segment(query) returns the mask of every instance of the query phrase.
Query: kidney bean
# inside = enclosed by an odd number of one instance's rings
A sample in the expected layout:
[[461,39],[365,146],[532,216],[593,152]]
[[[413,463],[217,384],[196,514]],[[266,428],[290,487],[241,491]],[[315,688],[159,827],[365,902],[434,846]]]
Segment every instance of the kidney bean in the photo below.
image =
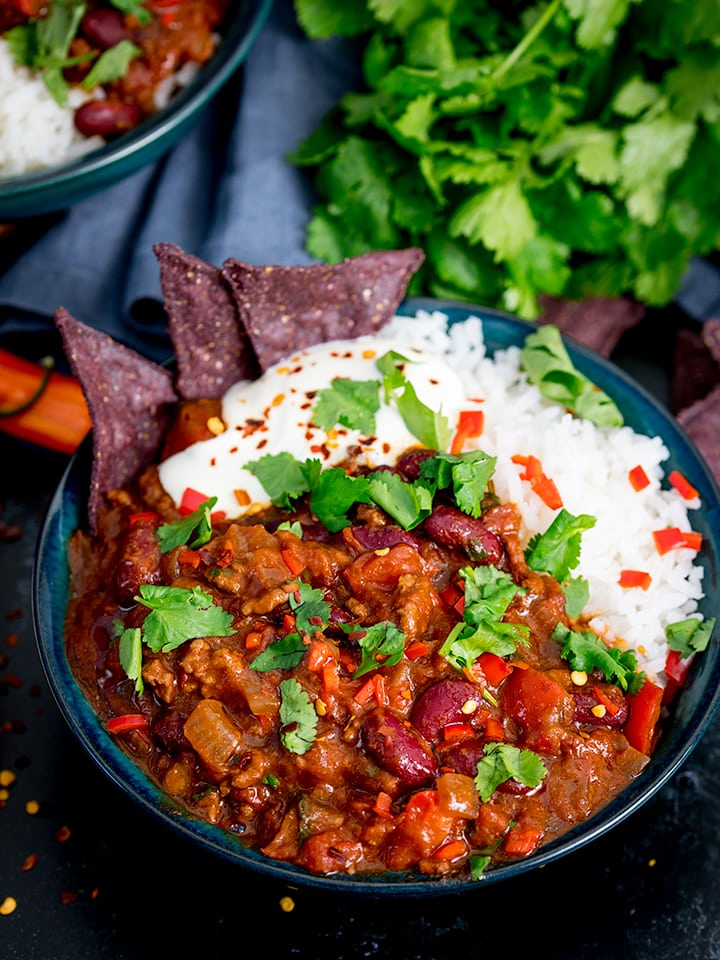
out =
[[594,692],[594,686],[601,686],[588,683],[587,686],[573,688],[572,692],[575,700],[574,720],[579,723],[611,727],[622,727],[629,717],[629,706],[627,700],[618,688],[608,684],[602,684],[602,694],[618,708],[614,714],[609,709],[599,717],[591,711],[599,706],[599,702]]
[[411,534],[396,526],[372,527],[361,527],[352,527],[352,534],[360,545],[366,549],[371,550],[385,549],[403,543],[417,547],[419,546],[417,539]]
[[89,12],[84,16],[81,26],[81,32],[92,45],[101,49],[108,49],[130,36],[123,17],[119,10],[106,8],[100,8]]
[[163,749],[169,753],[175,755],[183,749],[187,749],[189,745],[184,733],[184,725],[186,718],[174,709],[166,709],[158,713],[151,723],[151,731],[154,738],[158,740]]
[[431,742],[441,739],[443,728],[449,723],[472,720],[472,714],[463,714],[462,707],[470,701],[480,702],[481,696],[481,689],[470,682],[460,679],[445,679],[437,682],[428,687],[417,697],[410,714],[411,722],[421,735]]
[[430,537],[443,545],[453,548],[463,549],[475,563],[498,565],[503,555],[503,547],[500,539],[485,526],[481,520],[472,517],[449,505],[438,505],[424,522],[424,528]]
[[423,461],[436,455],[437,451],[425,448],[412,448],[400,456],[397,462],[396,467],[397,472],[403,475],[406,480],[413,481],[418,479],[421,473],[421,466]]
[[369,715],[363,725],[363,736],[365,749],[376,761],[382,767],[400,779],[404,786],[408,788],[418,787],[433,780],[438,772],[437,762],[429,746],[417,732],[388,710],[378,709]]
[[448,767],[457,773],[474,778],[477,773],[477,766],[484,755],[485,742],[479,737],[467,737],[441,750],[441,762],[444,767]]
[[89,101],[78,108],[75,114],[75,125],[81,134],[87,137],[98,136],[109,138],[119,135],[137,126],[141,119],[141,111],[137,105],[118,100],[107,99]]
[[142,584],[156,584],[161,582],[161,564],[162,558],[154,524],[139,523],[129,529],[117,567],[116,581],[119,601],[124,604],[130,604]]

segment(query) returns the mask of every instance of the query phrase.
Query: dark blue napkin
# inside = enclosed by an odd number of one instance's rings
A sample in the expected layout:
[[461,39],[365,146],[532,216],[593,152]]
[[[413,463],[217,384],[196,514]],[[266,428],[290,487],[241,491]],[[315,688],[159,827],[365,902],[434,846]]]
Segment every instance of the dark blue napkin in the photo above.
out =
[[155,307],[161,300],[158,269],[151,245],[168,240],[218,266],[230,256],[255,264],[312,262],[304,247],[304,230],[312,205],[312,189],[304,172],[288,164],[286,156],[314,129],[324,112],[358,81],[358,64],[352,46],[342,41],[311,42],[299,31],[290,0],[276,0],[267,22],[251,50],[243,68],[213,102],[192,131],[162,159],[111,188],[76,205],[53,223],[0,276],[0,332],[50,328],[55,308],[63,306],[78,319],[103,330],[154,359],[164,360],[170,351],[163,316]]

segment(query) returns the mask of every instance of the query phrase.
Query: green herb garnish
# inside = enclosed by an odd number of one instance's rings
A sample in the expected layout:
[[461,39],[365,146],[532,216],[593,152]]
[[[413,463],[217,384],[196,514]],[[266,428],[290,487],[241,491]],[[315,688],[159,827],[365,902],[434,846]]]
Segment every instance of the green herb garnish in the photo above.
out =
[[352,640],[357,640],[362,652],[361,663],[353,674],[354,679],[374,669],[384,666],[393,666],[399,662],[404,652],[405,638],[405,633],[389,621],[384,621],[366,628],[354,626],[344,628]]
[[612,399],[575,368],[568,354],[559,331],[556,327],[548,324],[541,326],[527,337],[521,352],[521,364],[531,383],[536,385],[544,397],[560,404],[578,416],[602,426],[622,426],[624,421],[620,411]]
[[353,430],[357,430],[367,435],[372,435],[376,429],[375,415],[380,407],[379,389],[381,384],[377,380],[360,381],[344,378],[337,378],[332,381],[331,386],[319,391],[312,415],[312,423],[327,431],[339,424]]
[[232,615],[214,603],[212,597],[197,586],[192,589],[146,584],[140,586],[140,595],[134,599],[151,610],[142,626],[143,641],[155,652],[173,650],[190,639],[209,636],[229,636],[234,633]]
[[281,725],[280,740],[288,751],[302,756],[313,744],[317,731],[318,717],[307,693],[296,679],[291,678],[281,682],[279,688],[281,699],[279,715]]
[[668,625],[665,630],[669,647],[680,654],[681,658],[685,659],[694,653],[704,651],[707,647],[716,623],[716,618],[701,620],[697,618],[689,618]]
[[267,672],[273,670],[287,670],[292,669],[300,663],[307,649],[302,637],[298,632],[292,632],[268,645],[250,664],[251,669],[260,672]]
[[547,774],[547,769],[541,758],[531,750],[519,748],[508,743],[494,742],[485,745],[483,758],[478,762],[475,783],[482,802],[487,802],[497,787],[511,778],[528,787],[537,787]]
[[142,55],[142,50],[129,40],[122,40],[115,45],[103,51],[97,59],[88,73],[82,80],[82,87],[86,90],[91,90],[96,86],[100,86],[111,82],[125,76],[132,60]]
[[535,535],[530,541],[526,553],[527,564],[534,570],[549,573],[562,583],[567,579],[569,574],[578,564],[580,557],[582,533],[595,525],[597,519],[589,515],[572,515],[563,507],[554,518],[550,525],[544,533]]
[[460,578],[464,580],[464,597],[463,620],[456,625],[446,639],[439,652],[460,671],[471,666],[483,652],[491,652],[501,657],[510,656],[516,652],[518,643],[526,643],[527,629],[524,625],[504,622],[502,618],[514,597],[525,592],[523,588],[515,583],[510,575],[491,565],[464,567],[459,572]]
[[638,668],[637,658],[632,650],[623,650],[608,647],[597,635],[590,631],[572,631],[559,622],[552,635],[554,640],[562,645],[561,655],[568,663],[571,669],[589,674],[595,669],[599,669],[604,675],[606,680],[617,685],[624,691],[635,693],[642,685],[645,676]]
[[177,547],[189,543],[190,549],[196,549],[209,541],[212,535],[211,511],[217,502],[217,497],[212,497],[200,504],[197,509],[184,518],[160,525],[157,531],[161,552],[166,553]]

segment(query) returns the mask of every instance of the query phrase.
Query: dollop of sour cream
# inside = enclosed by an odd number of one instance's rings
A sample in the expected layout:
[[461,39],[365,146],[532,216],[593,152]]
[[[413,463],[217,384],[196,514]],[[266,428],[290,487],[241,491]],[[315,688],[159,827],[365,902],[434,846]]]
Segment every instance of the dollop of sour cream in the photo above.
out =
[[476,401],[468,401],[461,377],[440,357],[389,339],[366,336],[351,340],[338,340],[305,349],[268,369],[258,380],[235,383],[222,398],[223,433],[192,445],[164,460],[159,467],[160,482],[178,505],[187,487],[218,500],[213,509],[231,518],[271,505],[266,491],[246,465],[267,455],[287,452],[303,463],[308,458],[319,458],[325,467],[336,466],[351,458],[370,467],[394,464],[404,449],[419,444],[393,402],[387,403],[381,386],[379,393],[381,404],[375,415],[375,430],[371,436],[338,424],[326,431],[312,422],[318,393],[339,377],[357,381],[384,380],[376,362],[390,350],[409,360],[402,370],[423,404],[446,417],[452,432],[461,410],[476,407]]

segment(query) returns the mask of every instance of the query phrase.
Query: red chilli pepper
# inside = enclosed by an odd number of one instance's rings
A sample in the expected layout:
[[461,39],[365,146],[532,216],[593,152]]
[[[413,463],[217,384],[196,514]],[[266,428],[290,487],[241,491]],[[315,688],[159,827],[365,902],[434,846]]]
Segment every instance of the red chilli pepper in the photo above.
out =
[[456,455],[462,452],[464,446],[467,439],[476,437],[482,434],[484,427],[484,413],[480,410],[472,410],[470,411],[461,411],[459,415],[455,434],[451,444],[450,453]]
[[305,568],[305,566],[293,553],[291,549],[285,548],[280,551],[282,558],[293,577],[297,577]]
[[673,487],[677,490],[684,499],[688,500],[692,500],[699,497],[699,491],[678,471],[673,469],[668,476],[668,480]]
[[412,661],[419,659],[429,653],[429,646],[422,641],[414,641],[409,644],[405,650],[405,657]]
[[555,510],[562,508],[563,501],[554,481],[544,473],[541,461],[533,455],[526,456],[520,455],[515,455],[511,458],[512,462],[525,467],[524,472],[520,474],[521,479],[528,481],[532,489],[549,508]]
[[639,587],[646,591],[652,583],[652,577],[647,571],[630,570],[621,570],[618,583],[622,588],[632,588]]
[[127,714],[111,718],[107,724],[107,731],[113,734],[118,734],[136,730],[143,730],[147,729],[149,725],[147,717],[143,714]]
[[484,652],[478,658],[478,663],[488,683],[492,686],[497,686],[513,671],[513,667],[502,658],[496,654],[489,652]]
[[628,478],[636,493],[650,485],[650,481],[644,469],[641,465],[638,465],[629,471]]
[[663,696],[663,689],[646,679],[638,693],[629,696],[630,713],[623,729],[624,734],[630,746],[649,756],[651,752],[655,736],[656,727],[659,719]]
[[653,531],[653,536],[658,553],[662,555],[674,549],[682,548],[686,548],[699,551],[702,545],[702,535],[695,531],[682,531],[676,527],[669,527],[657,531]]
[[133,527],[142,522],[155,523],[159,519],[158,514],[152,511],[146,511],[131,514],[128,518],[129,526]]
[[202,503],[206,502],[210,498],[205,494],[191,488],[187,487],[182,496],[181,501],[178,507],[180,513],[185,516],[189,515],[199,508]]

